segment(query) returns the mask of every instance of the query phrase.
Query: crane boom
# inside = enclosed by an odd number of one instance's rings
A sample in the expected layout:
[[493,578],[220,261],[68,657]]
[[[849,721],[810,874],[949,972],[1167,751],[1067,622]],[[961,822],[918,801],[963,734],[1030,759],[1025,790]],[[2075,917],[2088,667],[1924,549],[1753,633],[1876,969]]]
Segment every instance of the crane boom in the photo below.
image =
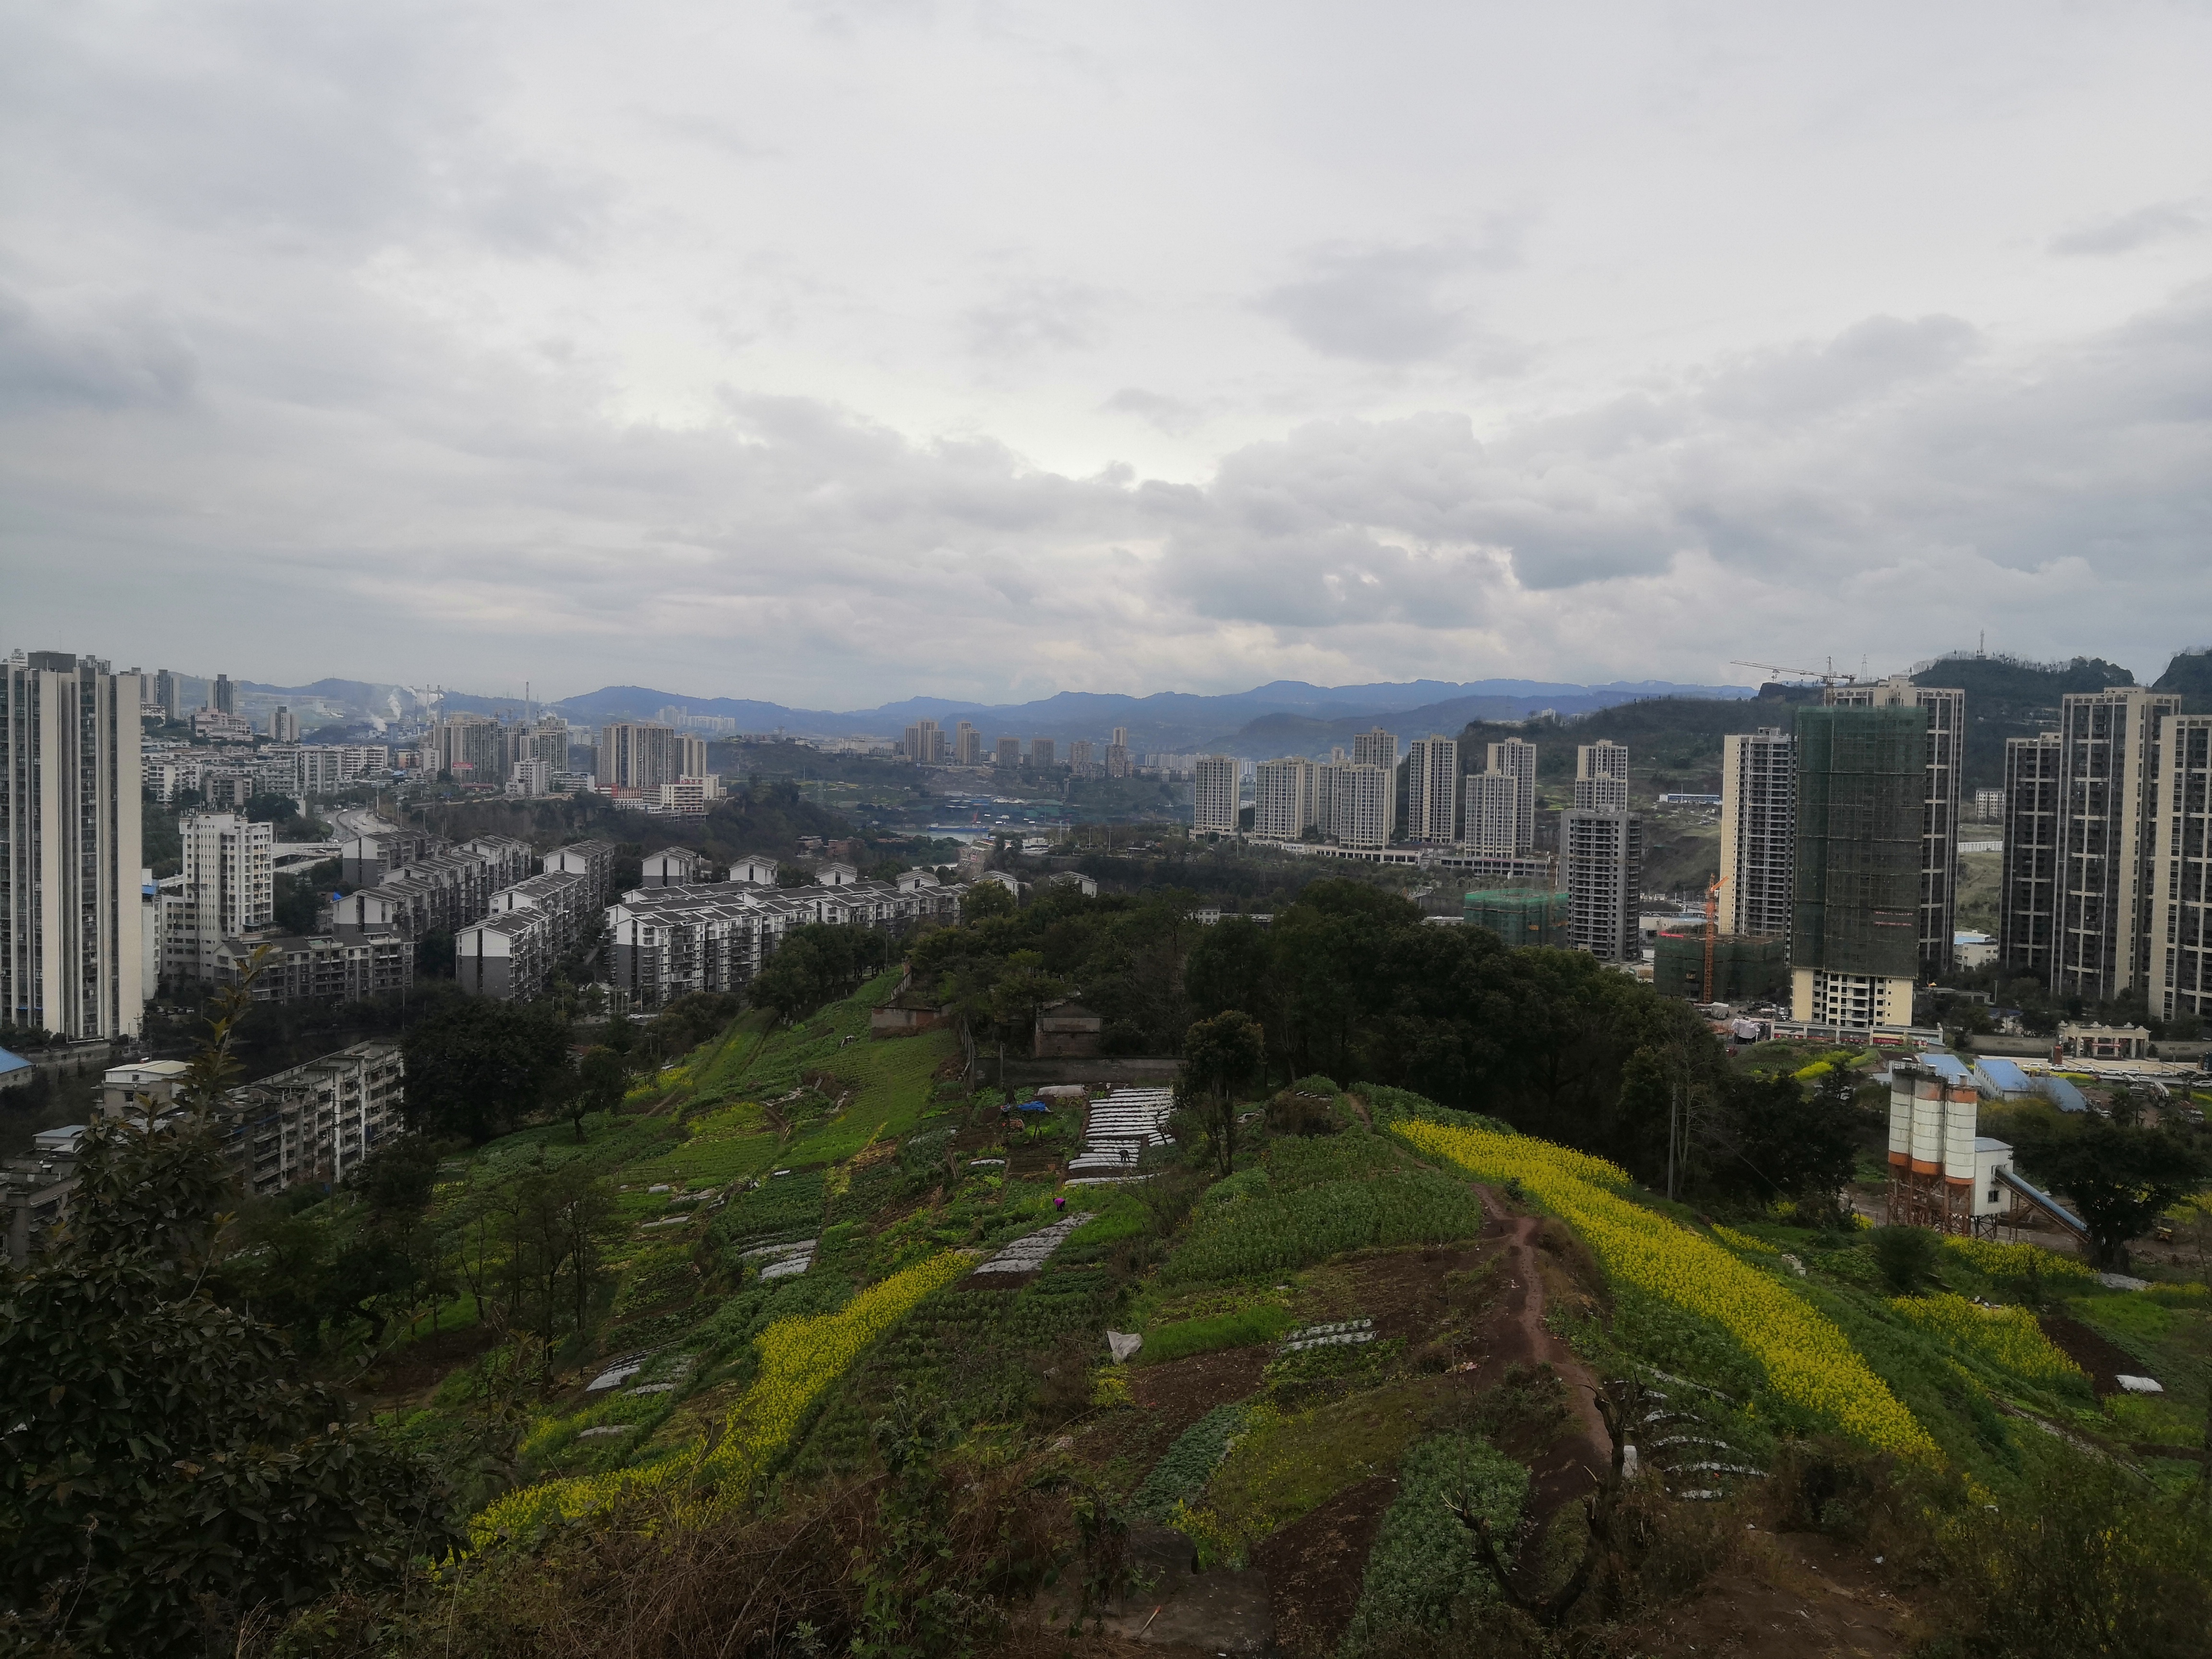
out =
[[1830,657],[1826,670],[1814,670],[1733,659],[1729,665],[1754,667],[1777,675],[1789,675],[1819,680],[1825,685],[1856,684],[1859,677],[1847,672],[1839,672],[1833,669],[1833,659]]

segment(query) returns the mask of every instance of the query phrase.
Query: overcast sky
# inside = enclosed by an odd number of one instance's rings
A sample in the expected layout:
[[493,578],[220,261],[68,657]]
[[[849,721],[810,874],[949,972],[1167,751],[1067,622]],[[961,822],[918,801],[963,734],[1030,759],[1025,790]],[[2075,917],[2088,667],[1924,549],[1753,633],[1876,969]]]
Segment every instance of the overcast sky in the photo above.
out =
[[2212,9],[2203,4],[1658,5],[736,3],[25,2],[0,8],[0,642],[296,684],[327,674],[560,696],[613,682],[842,708],[921,692],[986,697],[1429,678],[1754,679],[1729,659],[1897,667],[1954,647],[2112,657],[2148,678],[2212,631]]

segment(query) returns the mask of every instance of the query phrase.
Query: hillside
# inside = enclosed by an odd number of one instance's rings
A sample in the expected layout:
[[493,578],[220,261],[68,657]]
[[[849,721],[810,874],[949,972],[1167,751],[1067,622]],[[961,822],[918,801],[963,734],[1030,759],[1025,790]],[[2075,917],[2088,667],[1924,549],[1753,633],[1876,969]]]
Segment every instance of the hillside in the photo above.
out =
[[[1907,1520],[1872,1487],[1879,1462],[1807,1462],[1794,1437],[1824,1433],[2009,1491],[2057,1473],[2046,1423],[2099,1443],[2185,1443],[2189,1414],[2113,1393],[2091,1352],[2175,1376],[2207,1321],[2199,1297],[2108,1291],[2064,1258],[1975,1246],[1942,1255],[1940,1294],[1893,1301],[1862,1243],[1771,1220],[1713,1228],[1630,1187],[1611,1166],[1382,1089],[1306,1081],[1251,1127],[1233,1180],[1168,1155],[1146,1184],[1066,1186],[1081,1109],[1002,1127],[995,1094],[966,1097],[939,1074],[958,1063],[949,1036],[871,1042],[866,1011],[891,992],[890,976],[786,1033],[742,1019],[574,1142],[564,1127],[524,1132],[441,1165],[431,1220],[450,1223],[539,1172],[588,1168],[613,1194],[599,1250],[603,1317],[586,1348],[562,1347],[544,1385],[507,1395],[526,1414],[519,1484],[474,1522],[487,1548],[454,1582],[463,1653],[495,1652],[551,1617],[580,1644],[617,1642],[638,1595],[655,1605],[653,1652],[690,1652],[668,1627],[694,1618],[739,1636],[766,1620],[838,1617],[833,1583],[793,1584],[765,1603],[675,1572],[663,1544],[623,1543],[615,1602],[595,1587],[596,1514],[648,1513],[718,1550],[795,1547],[799,1519],[866,1549],[863,1514],[838,1509],[907,1411],[933,1411],[972,1462],[937,1512],[949,1571],[964,1571],[972,1504],[997,1505],[1015,1553],[1066,1550],[1097,1579],[1098,1631],[1176,1651],[1372,1652],[1392,1629],[1510,1620],[1465,1553],[1438,1549],[1440,1506],[1468,1481],[1501,1528],[1524,1516],[1554,1578],[1579,1550],[1580,1502],[1611,1452],[1594,1400],[1662,1401],[1675,1427],[1645,1442],[1660,1483],[1633,1500],[1646,1545],[1622,1565],[1607,1627],[1621,1652],[1684,1628],[1745,1653],[1797,1654],[1812,1634],[1896,1653],[1949,1616],[1902,1559]],[[430,1444],[513,1381],[520,1355],[461,1294],[432,1314],[370,1379],[393,1421]],[[1131,1563],[1152,1563],[1150,1587],[1122,1590],[1068,1517],[1026,1497],[1045,1486],[1123,1517]],[[1024,1651],[1075,1612],[1082,1577],[1012,1595],[1008,1651]],[[702,1480],[783,1493],[765,1511],[671,1509],[676,1493]],[[2044,1325],[1994,1322],[1964,1297],[2008,1298],[2039,1256]],[[1875,1509],[1802,1516],[1839,1477]],[[1129,1364],[1108,1354],[1109,1328],[1143,1338]],[[978,1268],[1024,1239],[1016,1272]],[[555,1576],[517,1576],[531,1555]]]
[[1961,792],[2002,785],[2004,744],[2009,737],[2031,735],[2057,727],[2063,696],[2135,684],[2130,671],[2097,658],[2076,658],[2064,664],[2039,665],[1999,657],[1960,656],[1942,659],[1914,672],[1916,684],[1960,688],[1965,691],[1967,726]]
[[2192,714],[2212,713],[2212,649],[2177,653],[2154,684],[2154,690],[2180,692],[2184,698],[2184,712]]

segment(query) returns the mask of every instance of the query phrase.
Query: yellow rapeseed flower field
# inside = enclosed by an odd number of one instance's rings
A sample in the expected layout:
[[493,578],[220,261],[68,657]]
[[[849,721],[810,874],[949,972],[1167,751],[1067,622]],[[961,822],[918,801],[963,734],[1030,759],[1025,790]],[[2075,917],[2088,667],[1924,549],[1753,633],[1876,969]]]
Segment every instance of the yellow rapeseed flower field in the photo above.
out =
[[550,1521],[572,1519],[596,1510],[651,1495],[696,1492],[702,1508],[742,1498],[756,1474],[794,1432],[810,1405],[871,1343],[927,1296],[957,1278],[970,1264],[968,1256],[949,1249],[860,1291],[837,1313],[778,1321],[756,1339],[761,1363],[754,1380],[714,1433],[644,1466],[544,1481],[508,1494],[482,1511],[471,1523],[472,1540],[479,1547],[501,1534],[520,1536]]
[[1911,1457],[1932,1459],[1938,1454],[1932,1440],[1834,1324],[1783,1284],[1741,1261],[1723,1247],[1616,1194],[1627,1178],[1609,1163],[1532,1138],[1408,1121],[1395,1130],[1419,1149],[1491,1181],[1514,1179],[1577,1230],[1611,1273],[1629,1284],[1711,1319],[1729,1330],[1762,1365],[1775,1392],[1784,1400],[1823,1416],[1864,1443]]
[[1943,1246],[1985,1274],[1997,1278],[2026,1277],[2033,1271],[2051,1278],[2094,1279],[2094,1270],[2077,1259],[2029,1243],[2004,1243],[1947,1234],[1942,1240]]
[[2086,1375],[2071,1358],[2049,1340],[2031,1310],[2018,1307],[1984,1307],[1953,1292],[1893,1299],[1889,1305],[1910,1322],[2029,1380],[2040,1382],[2081,1378]]

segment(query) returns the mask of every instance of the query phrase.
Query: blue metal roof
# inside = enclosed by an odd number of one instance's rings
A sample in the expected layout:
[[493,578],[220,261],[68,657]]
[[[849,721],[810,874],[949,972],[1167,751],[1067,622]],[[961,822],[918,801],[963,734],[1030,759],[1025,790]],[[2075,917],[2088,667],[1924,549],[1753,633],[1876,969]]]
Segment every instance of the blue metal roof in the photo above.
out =
[[1919,1057],[1919,1063],[1928,1069],[1937,1072],[1949,1082],[1961,1084],[1972,1081],[1972,1069],[1956,1054],[1941,1051],[1927,1051]]
[[1978,1063],[1977,1068],[1982,1078],[1996,1094],[2006,1097],[2039,1093],[2035,1084],[2015,1061],[1998,1057],[1984,1057]]
[[9,1050],[0,1048],[0,1075],[9,1075],[21,1070],[29,1069],[33,1063]]
[[2069,1080],[2054,1075],[2046,1075],[2034,1080],[2037,1090],[2064,1112],[2086,1112],[2088,1109],[2087,1102],[2078,1089]]

